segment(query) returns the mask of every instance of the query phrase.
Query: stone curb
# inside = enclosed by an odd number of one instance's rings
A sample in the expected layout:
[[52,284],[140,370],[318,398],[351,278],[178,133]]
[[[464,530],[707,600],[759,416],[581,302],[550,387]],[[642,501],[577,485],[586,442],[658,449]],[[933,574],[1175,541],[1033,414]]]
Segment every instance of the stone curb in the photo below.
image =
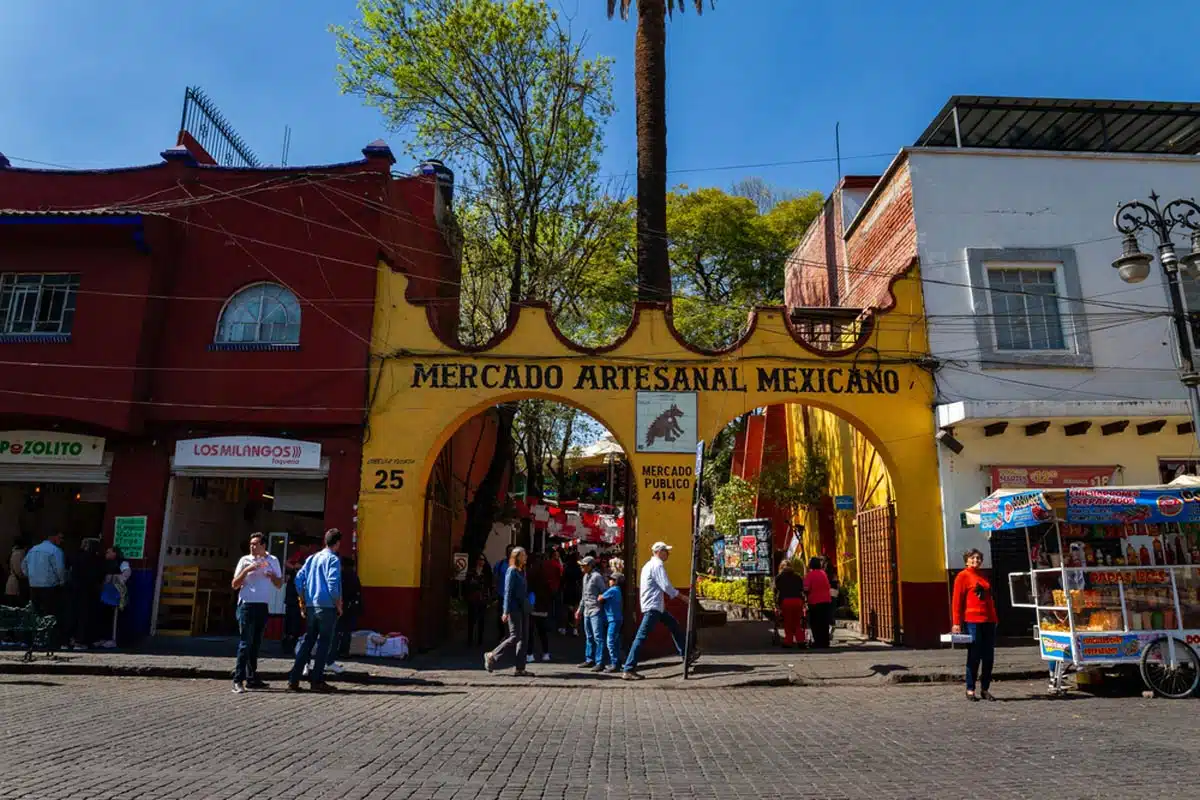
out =
[[[699,681],[685,683],[678,678],[644,680],[629,687],[675,690],[757,688],[886,685],[960,683],[963,679],[961,671],[922,673],[897,672],[865,683],[862,678],[822,678],[804,677],[794,674],[735,679],[712,686]],[[399,686],[445,688],[497,688],[528,687],[532,685],[560,688],[594,688],[598,686],[613,687],[619,679],[582,676],[578,679],[565,679],[552,676],[522,679],[501,677],[497,679],[397,677],[350,670],[332,677],[336,682],[361,685]],[[0,675],[85,676],[154,678],[199,680],[230,680],[230,670],[199,667],[141,666],[85,664],[10,663],[0,663]],[[998,670],[993,676],[994,681],[1021,681],[1048,677],[1047,670]],[[262,672],[263,680],[286,681],[285,672]]]

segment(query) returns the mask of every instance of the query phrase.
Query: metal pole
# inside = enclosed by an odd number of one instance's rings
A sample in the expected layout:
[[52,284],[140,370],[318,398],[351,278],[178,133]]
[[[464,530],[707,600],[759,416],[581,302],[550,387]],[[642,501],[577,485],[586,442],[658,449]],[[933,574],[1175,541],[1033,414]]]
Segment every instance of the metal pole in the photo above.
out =
[[[1190,333],[1187,322],[1187,315],[1182,297],[1178,262],[1173,245],[1167,232],[1167,238],[1160,246],[1160,258],[1167,276],[1169,300],[1171,304],[1177,350],[1180,361],[1181,380],[1187,389],[1193,427],[1193,435],[1200,447],[1200,377],[1196,373],[1193,358]],[[1160,237],[1164,234],[1160,231]]]
[[697,570],[700,540],[700,508],[702,500],[701,488],[704,462],[704,441],[698,442],[693,484],[694,490],[691,547],[691,558],[688,599],[688,609],[685,633],[683,677],[685,681],[689,678],[695,620],[694,608],[697,602],[696,598]]

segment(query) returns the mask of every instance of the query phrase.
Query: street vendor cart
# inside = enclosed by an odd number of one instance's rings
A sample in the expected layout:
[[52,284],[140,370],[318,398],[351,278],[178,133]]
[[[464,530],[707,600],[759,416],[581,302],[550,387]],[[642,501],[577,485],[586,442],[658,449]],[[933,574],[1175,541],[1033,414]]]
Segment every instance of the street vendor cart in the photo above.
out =
[[1029,554],[1029,571],[1008,574],[1013,608],[1031,608],[1035,615],[1034,631],[1043,659],[1051,663],[1051,693],[1060,694],[1067,666],[1079,671],[1137,667],[1146,686],[1162,697],[1181,698],[1194,694],[1200,682],[1200,479],[1188,476],[1163,486],[1012,490],[998,491],[967,512],[987,533],[1024,528]]

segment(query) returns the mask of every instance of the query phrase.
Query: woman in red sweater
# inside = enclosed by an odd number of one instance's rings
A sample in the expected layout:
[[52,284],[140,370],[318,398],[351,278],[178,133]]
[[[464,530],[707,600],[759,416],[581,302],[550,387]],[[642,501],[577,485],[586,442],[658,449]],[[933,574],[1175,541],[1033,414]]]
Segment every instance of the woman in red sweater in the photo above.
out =
[[[993,667],[996,636],[997,616],[990,582],[979,571],[983,561],[983,553],[975,548],[964,552],[965,569],[957,576],[954,584],[952,608],[953,633],[962,633],[964,627],[973,638],[968,650],[966,678],[966,695],[968,700],[975,701],[980,698],[990,701],[997,699],[989,692]],[[980,694],[976,695],[976,672],[982,668],[979,678]]]

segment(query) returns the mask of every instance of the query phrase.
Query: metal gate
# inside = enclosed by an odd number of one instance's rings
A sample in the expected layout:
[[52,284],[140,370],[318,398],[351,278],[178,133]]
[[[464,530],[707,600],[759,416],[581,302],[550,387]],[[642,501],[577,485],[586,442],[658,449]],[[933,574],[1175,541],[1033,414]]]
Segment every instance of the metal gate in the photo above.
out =
[[860,621],[863,635],[869,638],[899,644],[900,632],[898,606],[898,579],[894,503],[884,505],[860,510],[856,518],[859,567]]
[[430,477],[425,496],[425,517],[422,548],[423,559],[421,571],[419,629],[416,645],[423,650],[438,646],[448,632],[450,591],[452,578],[452,538],[451,483],[452,478],[451,449],[448,445],[442,451]]

